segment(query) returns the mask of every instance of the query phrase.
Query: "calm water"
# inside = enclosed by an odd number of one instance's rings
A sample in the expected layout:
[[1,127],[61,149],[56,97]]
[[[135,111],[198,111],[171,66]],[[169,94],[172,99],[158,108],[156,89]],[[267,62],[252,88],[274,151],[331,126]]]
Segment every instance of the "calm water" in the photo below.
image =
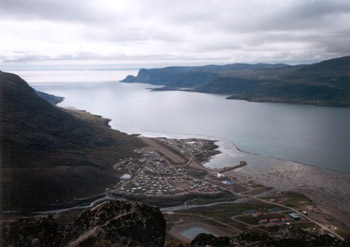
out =
[[181,234],[191,240],[192,240],[199,234],[204,233],[209,234],[213,234],[214,236],[218,236],[200,227],[193,227],[191,228],[190,228],[181,232]]
[[65,97],[64,102],[60,106],[82,109],[112,119],[110,126],[128,133],[156,132],[182,134],[195,134],[207,136],[214,136],[228,139],[241,149],[251,152],[333,169],[350,172],[350,109],[269,103],[257,103],[235,100],[225,100],[224,96],[184,92],[150,92],[147,88],[153,87],[146,84],[135,84],[119,83],[118,80],[122,79],[128,74],[136,74],[138,71],[91,71],[14,71],[26,80],[32,86],[38,90]]

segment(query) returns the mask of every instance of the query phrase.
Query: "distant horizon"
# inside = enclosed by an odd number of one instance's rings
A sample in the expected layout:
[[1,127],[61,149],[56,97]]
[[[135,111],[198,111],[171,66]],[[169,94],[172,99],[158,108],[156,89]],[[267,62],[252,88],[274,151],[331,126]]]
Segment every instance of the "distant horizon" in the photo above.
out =
[[[203,62],[195,63],[177,63],[140,65],[128,64],[130,65],[112,64],[102,64],[98,63],[84,64],[84,62],[79,63],[49,64],[51,63],[33,64],[22,64],[0,63],[0,70],[6,71],[7,70],[17,71],[26,70],[45,70],[49,71],[70,70],[138,70],[144,68],[148,69],[157,68],[171,67],[184,66],[198,66],[217,65],[240,64],[285,64],[293,66],[293,65],[310,64],[316,63],[331,59],[338,58],[338,57],[333,57],[328,59],[316,60],[307,60],[290,62],[286,61],[261,61],[251,62],[217,63],[207,63]],[[339,56],[341,57],[345,57],[350,55],[349,55]]]

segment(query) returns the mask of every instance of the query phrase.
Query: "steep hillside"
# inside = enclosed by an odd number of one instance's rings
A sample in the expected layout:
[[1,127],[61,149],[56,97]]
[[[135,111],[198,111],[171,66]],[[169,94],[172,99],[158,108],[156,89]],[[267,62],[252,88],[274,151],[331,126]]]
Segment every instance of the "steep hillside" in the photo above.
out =
[[62,97],[57,96],[53,95],[38,91],[35,90],[35,92],[38,96],[51,103],[54,104],[54,105],[59,103],[63,101],[64,98]]
[[99,247],[107,246],[160,247],[164,245],[166,223],[163,216],[158,208],[146,204],[123,201],[114,201],[112,202],[105,202],[91,209],[88,209],[83,212],[74,220],[72,224],[64,224],[56,222],[52,216],[43,215],[39,216],[15,219],[3,223],[1,227],[1,237],[0,242],[1,246],[19,246],[23,247],[30,246],[40,246],[61,247],[65,246],[76,247],[80,246]]
[[141,69],[136,77],[131,75],[127,76],[122,82],[141,82],[153,84],[158,85],[163,85],[169,87],[182,87],[191,88],[206,84],[211,82],[217,78],[223,76],[232,72],[241,71],[253,71],[265,69],[281,68],[285,68],[290,66],[283,64],[257,64],[253,65],[249,64],[230,64],[228,65],[209,65],[205,66],[185,67],[169,67],[158,69]]
[[245,64],[236,64],[219,66],[215,65],[196,67],[170,67],[162,69],[158,69],[140,70],[137,77],[129,76],[122,82],[142,82],[160,85],[164,85],[165,89],[156,89],[157,91],[164,90],[173,90],[177,88],[191,88],[191,91],[229,95],[228,99],[242,99],[252,101],[275,102],[280,102],[300,104],[309,104],[327,106],[350,107],[350,101],[349,93],[350,89],[350,56],[333,59],[310,65],[302,65],[290,66],[282,64],[257,64],[253,65]]
[[1,127],[0,131],[1,155],[1,186],[2,190],[1,204],[4,210],[18,210],[46,208],[50,206],[56,206],[69,202],[75,197],[83,197],[103,192],[105,188],[116,182],[112,170],[112,165],[120,158],[127,156],[132,156],[131,149],[144,145],[136,138],[110,129],[107,124],[108,120],[78,112],[71,113],[55,106],[40,98],[28,84],[19,77],[13,74],[0,72],[0,101]]
[[218,76],[215,72],[199,71],[190,67],[186,68],[187,67],[168,67],[170,68],[158,69],[141,69],[139,72],[137,77],[132,76],[128,76],[123,82],[141,82],[153,84],[158,85],[164,85],[172,87],[194,87],[211,81]]
[[330,236],[326,234],[320,235],[310,233],[306,231],[300,229],[294,226],[282,226],[279,230],[272,234],[268,235],[259,234],[251,232],[245,232],[231,238],[227,237],[216,237],[210,234],[203,233],[196,236],[193,240],[190,245],[194,247],[199,247],[210,246],[217,247],[221,246],[232,247],[251,247],[255,246],[266,247],[292,247],[296,246],[301,247],[327,247],[344,246],[348,246],[346,240],[345,242],[335,239]]

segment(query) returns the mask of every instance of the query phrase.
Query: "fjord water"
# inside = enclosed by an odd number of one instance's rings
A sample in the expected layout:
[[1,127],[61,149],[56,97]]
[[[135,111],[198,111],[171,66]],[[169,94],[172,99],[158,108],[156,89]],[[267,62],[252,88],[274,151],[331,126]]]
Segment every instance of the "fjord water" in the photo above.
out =
[[350,109],[340,108],[270,103],[259,103],[236,100],[225,100],[225,96],[185,92],[154,92],[147,90],[153,86],[145,84],[131,84],[117,82],[129,74],[134,74],[138,71],[104,70],[84,70],[70,71],[13,71],[24,79],[37,90],[56,95],[66,97],[60,106],[81,109],[111,119],[110,125],[114,128],[129,133],[141,133],[150,132],[212,136],[228,139],[241,149],[246,151],[327,168],[350,172]]

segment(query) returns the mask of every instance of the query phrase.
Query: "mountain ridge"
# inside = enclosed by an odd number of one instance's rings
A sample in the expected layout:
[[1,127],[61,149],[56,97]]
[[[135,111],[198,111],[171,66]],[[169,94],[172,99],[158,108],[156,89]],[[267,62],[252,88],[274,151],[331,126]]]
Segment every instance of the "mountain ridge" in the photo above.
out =
[[350,56],[343,57],[326,60],[318,63],[307,65],[265,64],[243,64],[211,65],[191,67],[168,67],[156,69],[140,69],[137,76],[128,76],[120,82],[139,82],[165,86],[156,91],[167,90],[172,90],[184,88],[188,91],[228,95],[227,99],[239,99],[260,102],[273,102],[341,107],[350,107]]

